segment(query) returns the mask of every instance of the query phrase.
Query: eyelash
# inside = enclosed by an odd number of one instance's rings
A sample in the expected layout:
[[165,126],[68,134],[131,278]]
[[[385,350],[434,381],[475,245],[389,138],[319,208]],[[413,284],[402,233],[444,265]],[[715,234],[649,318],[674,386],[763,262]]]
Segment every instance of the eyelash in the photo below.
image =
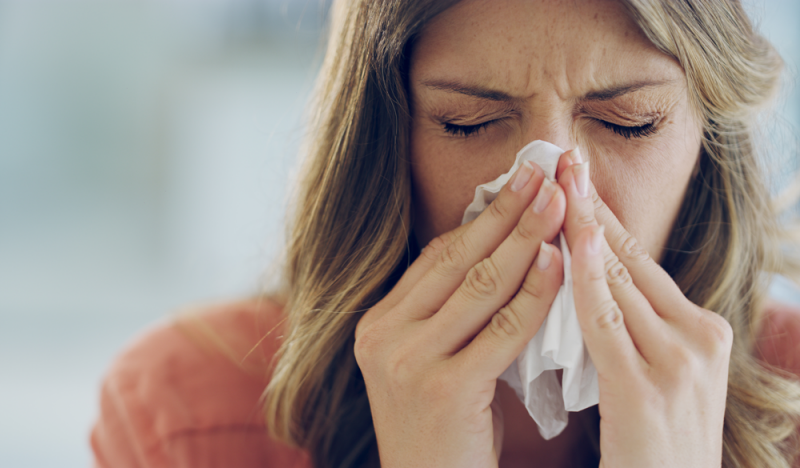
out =
[[495,122],[495,119],[475,125],[470,125],[466,126],[458,125],[446,122],[443,122],[444,129],[446,133],[456,136],[463,137],[468,137],[474,134],[476,135],[491,124]]
[[605,127],[618,135],[623,136],[626,140],[630,140],[632,138],[646,138],[658,132],[653,122],[640,126],[634,126],[630,127],[613,124],[609,122],[598,120]]
[[[646,138],[657,133],[657,129],[653,123],[649,123],[641,126],[622,126],[601,120],[597,120],[606,128],[628,140],[632,138]],[[465,137],[476,135],[481,131],[497,120],[491,120],[475,125],[462,126],[446,122],[443,123],[445,132],[454,136]]]

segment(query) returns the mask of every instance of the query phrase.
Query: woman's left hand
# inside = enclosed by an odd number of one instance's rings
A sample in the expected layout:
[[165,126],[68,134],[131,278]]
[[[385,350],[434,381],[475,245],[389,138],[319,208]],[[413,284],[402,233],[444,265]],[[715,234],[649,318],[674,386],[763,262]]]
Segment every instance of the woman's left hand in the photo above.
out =
[[565,153],[559,165],[559,182],[568,197],[564,230],[571,253],[575,304],[584,339],[599,376],[599,394],[601,468],[694,467],[721,467],[722,441],[730,354],[733,338],[732,329],[725,319],[690,302],[671,278],[623,227],[597,194],[589,179],[588,165],[571,164],[571,153]]

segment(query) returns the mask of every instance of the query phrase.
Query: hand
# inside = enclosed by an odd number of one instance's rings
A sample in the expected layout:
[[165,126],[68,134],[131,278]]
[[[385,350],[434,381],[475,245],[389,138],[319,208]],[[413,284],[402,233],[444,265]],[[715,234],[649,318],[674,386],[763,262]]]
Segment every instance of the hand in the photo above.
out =
[[[554,182],[544,182],[542,169],[537,166],[523,166],[490,206],[476,220],[436,239],[427,246],[388,295],[361,318],[356,329],[355,355],[366,384],[382,467],[496,467],[502,447],[502,415],[494,401],[496,380],[539,329],[562,282],[562,267],[560,251],[548,244],[562,227],[566,203],[563,191]],[[524,186],[525,173],[532,175]]]
[[565,153],[559,164],[559,182],[567,197],[567,212],[564,226],[566,239],[571,251],[575,303],[585,343],[599,375],[599,393],[601,468],[692,467],[721,467],[722,440],[729,362],[733,336],[731,326],[719,315],[699,307],[685,298],[676,284],[623,227],[597,194],[588,177],[588,166],[570,165],[570,154]]

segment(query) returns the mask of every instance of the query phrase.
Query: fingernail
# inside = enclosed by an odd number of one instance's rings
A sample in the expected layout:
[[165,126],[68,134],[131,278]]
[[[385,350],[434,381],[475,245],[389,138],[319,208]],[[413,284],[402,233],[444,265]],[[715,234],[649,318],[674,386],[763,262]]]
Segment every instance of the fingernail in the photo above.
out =
[[536,213],[540,213],[544,211],[547,207],[552,199],[555,192],[555,185],[550,180],[545,177],[537,195],[534,200],[533,205],[533,211]]
[[583,163],[583,161],[581,153],[579,147],[575,147],[570,154],[573,164],[579,164]]
[[590,253],[595,254],[599,254],[601,250],[602,242],[604,238],[604,225],[594,226],[589,245]]
[[573,166],[573,173],[578,194],[582,197],[586,197],[588,195],[589,177],[589,165],[588,161],[577,165]]
[[525,161],[520,167],[517,172],[511,187],[512,192],[517,192],[523,188],[527,184],[531,177],[534,171],[534,169],[532,165],[529,161]]
[[550,266],[552,259],[553,254],[552,247],[542,241],[540,247],[538,255],[536,261],[536,267],[540,270],[546,270]]

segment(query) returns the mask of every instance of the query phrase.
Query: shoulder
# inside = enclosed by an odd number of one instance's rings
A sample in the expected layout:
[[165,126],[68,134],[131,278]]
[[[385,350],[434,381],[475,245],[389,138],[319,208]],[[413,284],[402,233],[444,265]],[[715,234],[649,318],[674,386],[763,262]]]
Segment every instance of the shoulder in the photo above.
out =
[[179,318],[150,330],[127,348],[116,360],[109,370],[102,386],[99,418],[91,437],[96,466],[160,467],[269,466],[309,466],[303,454],[269,439],[259,400],[269,380],[270,362],[280,343],[282,312],[278,305],[265,298],[197,309],[183,314]]
[[760,332],[757,339],[755,353],[759,358],[768,364],[796,375],[800,376],[800,307],[769,300],[766,305]]

